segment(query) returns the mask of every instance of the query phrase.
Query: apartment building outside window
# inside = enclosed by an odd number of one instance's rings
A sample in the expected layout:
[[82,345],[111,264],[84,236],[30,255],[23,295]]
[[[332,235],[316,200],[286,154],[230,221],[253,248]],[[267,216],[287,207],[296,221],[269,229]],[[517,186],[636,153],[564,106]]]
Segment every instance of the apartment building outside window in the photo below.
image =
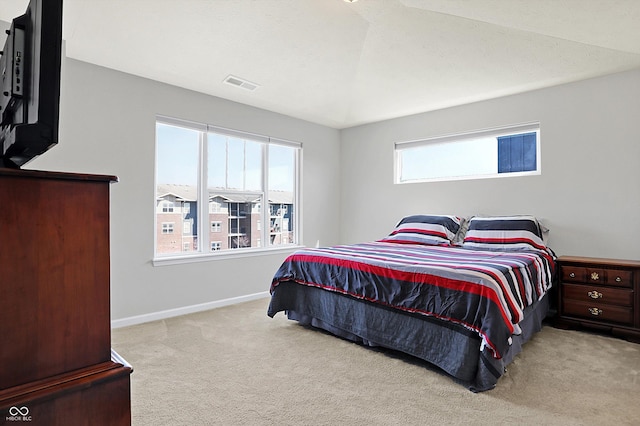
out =
[[[266,249],[297,244],[299,237],[299,183],[302,144],[206,125],[159,117],[156,123],[156,237],[155,252],[157,258],[221,253],[236,250]],[[170,221],[175,224],[169,234],[162,225]],[[262,222],[270,224],[268,228],[261,226]]]

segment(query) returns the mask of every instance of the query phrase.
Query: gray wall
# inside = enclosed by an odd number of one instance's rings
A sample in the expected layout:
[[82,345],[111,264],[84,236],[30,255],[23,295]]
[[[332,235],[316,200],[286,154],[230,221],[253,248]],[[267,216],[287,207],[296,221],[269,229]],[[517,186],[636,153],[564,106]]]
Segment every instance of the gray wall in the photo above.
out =
[[339,134],[337,130],[171,86],[66,58],[63,64],[63,77],[61,99],[60,144],[24,167],[33,169],[117,175],[120,181],[111,187],[111,251],[112,321],[120,319],[267,292],[274,273],[287,253],[272,254],[167,266],[153,266],[151,262],[154,252],[154,201],[155,115],[160,114],[301,142],[303,146],[303,244],[314,245],[318,239],[325,245],[339,242],[339,213],[336,196],[339,192]]
[[[121,320],[194,306],[266,292],[272,276],[286,253],[153,267],[154,209],[154,144],[155,114],[160,114],[303,142],[303,241],[304,245],[347,243],[377,239],[387,234],[402,216],[410,213],[493,214],[535,214],[550,228],[550,245],[559,254],[640,258],[640,199],[638,195],[640,146],[636,124],[640,118],[640,70],[618,74],[513,96],[351,128],[341,131],[69,59],[63,61],[60,144],[26,167],[34,169],[113,174],[121,180],[112,186],[111,221],[112,320]],[[393,142],[403,141],[532,121],[541,122],[542,176],[397,185],[393,185]]]
[[[481,214],[534,214],[550,229],[549,243],[558,255],[581,255],[640,259],[640,140],[638,126],[640,119],[640,70],[628,72],[482,102],[355,127],[343,131],[341,137],[341,193],[342,225],[341,242],[348,243],[377,239],[387,234],[403,215],[415,213],[457,214],[465,216]],[[393,185],[393,146],[396,141],[411,140],[539,120],[541,127],[541,175],[537,176]]]

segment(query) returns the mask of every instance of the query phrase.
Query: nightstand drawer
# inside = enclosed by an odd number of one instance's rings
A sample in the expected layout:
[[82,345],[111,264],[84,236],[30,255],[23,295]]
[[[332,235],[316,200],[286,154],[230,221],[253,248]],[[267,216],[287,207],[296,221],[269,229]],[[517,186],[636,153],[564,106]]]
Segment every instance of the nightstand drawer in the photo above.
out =
[[584,302],[575,300],[563,299],[563,310],[565,315],[590,319],[595,321],[610,322],[621,324],[627,324],[631,325],[633,322],[633,309],[597,302]]
[[571,282],[584,282],[586,275],[586,267],[570,266],[566,266],[562,265],[562,281]]
[[623,289],[588,285],[570,284],[564,284],[562,288],[564,300],[568,299],[580,301],[587,303],[605,303],[610,305],[614,305],[632,307],[634,292],[629,289]]
[[588,283],[598,285],[606,285],[626,287],[632,288],[633,284],[633,271],[628,270],[578,266],[562,265],[562,280],[566,282],[583,283]]
[[606,284],[611,285],[617,286],[632,287],[633,283],[633,272],[628,270],[622,270],[606,269]]

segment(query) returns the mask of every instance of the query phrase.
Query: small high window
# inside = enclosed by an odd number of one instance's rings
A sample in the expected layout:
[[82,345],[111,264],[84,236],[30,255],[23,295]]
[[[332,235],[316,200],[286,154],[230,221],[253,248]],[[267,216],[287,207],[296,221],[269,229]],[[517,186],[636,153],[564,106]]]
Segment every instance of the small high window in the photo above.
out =
[[395,143],[395,183],[402,183],[483,178],[505,176],[516,176],[540,174],[540,134],[539,123],[508,127],[406,142]]

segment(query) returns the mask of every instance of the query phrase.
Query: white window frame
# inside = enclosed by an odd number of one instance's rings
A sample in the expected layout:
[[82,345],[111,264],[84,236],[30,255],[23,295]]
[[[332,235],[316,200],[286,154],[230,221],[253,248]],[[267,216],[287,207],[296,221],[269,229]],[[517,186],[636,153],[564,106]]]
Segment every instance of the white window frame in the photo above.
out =
[[[398,142],[394,143],[394,184],[402,184],[463,180],[512,177],[538,175],[542,174],[541,155],[541,149],[540,126],[539,122],[528,123],[468,132],[441,136],[417,140]],[[497,137],[536,132],[536,170],[529,171],[498,173],[496,169],[496,173],[443,176],[402,180],[402,166],[401,151],[408,149],[415,148],[432,144],[453,143],[468,141],[476,139]]]
[[[173,253],[169,255],[160,255],[155,253],[158,241],[154,241],[154,252],[153,265],[158,266],[203,261],[233,257],[240,257],[267,254],[283,251],[290,252],[300,247],[303,240],[302,231],[302,165],[303,147],[302,143],[235,130],[158,115],[155,122],[168,125],[182,127],[201,132],[200,154],[198,176],[199,183],[197,208],[198,212],[198,247],[196,251],[186,253]],[[208,200],[209,194],[206,185],[200,185],[207,175],[207,135],[210,132],[248,139],[264,143],[265,149],[262,166],[263,172],[263,192],[261,192],[263,203],[268,203],[268,181],[269,167],[268,148],[270,144],[286,146],[297,149],[294,167],[294,196],[295,215],[293,232],[297,241],[290,244],[285,244],[262,246],[261,241],[269,241],[269,235],[265,232],[266,227],[261,228],[259,238],[259,247],[253,247],[223,250],[211,252],[211,244],[209,212],[209,203],[201,200]],[[262,208],[260,222],[268,219],[269,208]],[[155,162],[157,168],[157,158]]]

